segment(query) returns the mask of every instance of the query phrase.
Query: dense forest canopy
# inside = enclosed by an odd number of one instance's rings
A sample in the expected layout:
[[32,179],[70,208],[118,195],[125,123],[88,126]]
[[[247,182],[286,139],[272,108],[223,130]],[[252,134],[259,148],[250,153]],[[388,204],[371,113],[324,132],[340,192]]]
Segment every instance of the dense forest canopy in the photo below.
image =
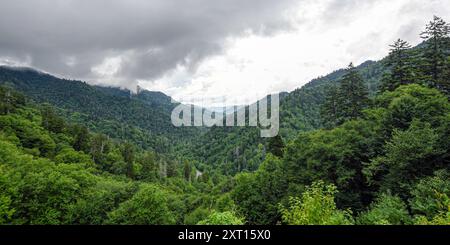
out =
[[369,61],[357,66],[353,65],[312,81],[303,87],[281,96],[281,135],[271,139],[260,138],[258,129],[249,127],[177,128],[170,124],[170,112],[175,107],[170,98],[161,93],[145,91],[135,94],[115,88],[94,87],[82,82],[64,80],[28,69],[0,67],[0,224],[290,224],[294,225],[367,224],[409,225],[414,224],[450,224],[450,93],[450,27],[442,18],[435,17],[421,34],[423,43],[415,47],[400,39],[391,45],[391,53],[381,61]]

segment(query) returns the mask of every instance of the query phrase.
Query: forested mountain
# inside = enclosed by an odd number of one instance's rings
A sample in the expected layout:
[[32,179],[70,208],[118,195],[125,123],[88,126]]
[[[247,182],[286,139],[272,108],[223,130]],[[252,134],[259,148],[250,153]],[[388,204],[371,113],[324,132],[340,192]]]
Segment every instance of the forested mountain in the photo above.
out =
[[0,204],[0,224],[289,224],[293,225],[368,224],[408,225],[413,224],[450,224],[450,85],[450,27],[443,19],[435,17],[426,27],[422,36],[425,42],[414,48],[402,40],[395,41],[386,59],[377,62],[369,61],[355,67],[351,64],[346,68],[314,80],[298,90],[281,96],[281,136],[268,139],[260,138],[259,129],[246,127],[200,129],[193,127],[175,128],[170,123],[170,112],[174,106],[168,97],[160,93],[144,91],[136,95],[119,89],[90,86],[82,82],[63,80],[31,70],[0,68]]
[[[237,127],[230,128],[214,127],[198,138],[192,151],[196,154],[196,158],[206,163],[222,170],[229,174],[234,174],[244,170],[253,171],[257,169],[261,160],[264,159],[266,148],[268,148],[269,140],[260,137],[260,131],[256,128],[247,127],[243,128]],[[280,135],[287,141],[292,140],[300,132],[305,132],[323,128],[323,121],[321,117],[321,108],[326,98],[326,94],[330,87],[337,86],[342,78],[346,73],[346,69],[342,69],[333,72],[325,76],[313,80],[302,87],[290,93],[280,93]],[[382,65],[383,61],[376,62],[372,61],[368,61],[354,68],[362,75],[369,90],[372,95],[377,92],[382,76],[388,69]]]
[[[195,127],[173,127],[170,118],[171,112],[177,104],[171,102],[171,98],[160,92],[154,92],[142,90],[137,94],[128,90],[110,87],[92,86],[84,82],[62,79],[27,68],[20,68],[0,67],[0,84],[4,84],[24,93],[35,101],[41,103],[49,103],[56,107],[68,120],[86,125],[91,130],[103,133],[113,138],[131,141],[145,148],[154,149],[159,152],[166,153],[181,148],[186,150],[185,154],[198,161],[204,167],[213,166],[231,174],[244,170],[256,170],[267,145],[267,140],[261,139],[257,128],[240,128],[216,127],[205,131]],[[283,137],[287,139],[292,139],[296,132],[313,130],[321,127],[320,107],[324,100],[324,94],[327,87],[338,82],[346,70],[338,70],[324,77],[313,80],[305,86],[290,93],[283,93],[280,97],[280,130]],[[373,88],[376,88],[382,71],[378,62],[367,62],[356,68],[367,78]]]
[[93,130],[104,133],[114,138],[130,140],[145,147],[150,147],[162,152],[170,149],[174,140],[178,142],[184,139],[188,140],[192,136],[196,134],[197,128],[177,128],[172,125],[170,118],[172,109],[179,104],[171,103],[171,98],[159,92],[142,91],[136,95],[128,90],[95,86],[91,86],[83,82],[60,79],[50,75],[26,68],[16,68],[0,67],[0,84],[4,84],[24,93],[37,102],[47,102],[60,109],[63,114],[72,121],[84,124]]

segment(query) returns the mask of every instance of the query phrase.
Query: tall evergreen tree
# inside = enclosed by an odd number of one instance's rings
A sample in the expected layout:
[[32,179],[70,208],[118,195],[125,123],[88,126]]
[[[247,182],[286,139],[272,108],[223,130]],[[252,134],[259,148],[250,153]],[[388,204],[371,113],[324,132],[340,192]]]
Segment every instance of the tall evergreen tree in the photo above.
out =
[[88,153],[90,149],[89,145],[90,137],[88,128],[86,126],[76,124],[78,125],[74,125],[70,128],[71,134],[72,134],[74,139],[73,142],[73,148],[78,151],[82,151],[86,153]]
[[21,94],[8,87],[2,86],[0,86],[0,115],[5,115],[14,112],[16,108],[24,105],[25,103],[25,97]]
[[65,122],[64,122],[63,118],[59,117],[56,113],[52,106],[49,104],[44,104],[41,109],[42,122],[42,126],[46,129],[52,132],[57,133],[62,133],[63,130],[65,126]]
[[279,135],[276,136],[269,139],[269,144],[268,148],[269,152],[273,154],[274,156],[281,157],[283,156],[283,151],[284,145],[282,137]]
[[91,142],[90,153],[95,163],[102,165],[106,154],[109,149],[108,150],[109,143],[109,137],[103,134],[96,134],[92,136]]
[[434,19],[426,27],[425,31],[420,36],[427,42],[425,49],[423,60],[423,68],[425,73],[428,77],[430,84],[444,92],[448,95],[450,88],[448,78],[445,77],[445,73],[448,66],[448,57],[450,50],[450,43],[449,39],[450,29],[450,25],[441,18],[434,15]]
[[134,178],[134,153],[134,146],[131,144],[127,142],[123,144],[122,149],[122,155],[124,160],[126,164],[126,171],[127,177],[132,178]]
[[339,98],[338,100],[339,92],[339,90],[337,86],[331,86],[326,92],[325,97],[325,101],[321,108],[321,119],[325,127],[330,129],[336,127],[338,122]]
[[191,173],[192,169],[191,164],[187,161],[185,161],[184,164],[184,174],[185,180],[190,182],[191,180]]
[[359,118],[362,114],[362,110],[368,106],[368,89],[359,73],[351,63],[348,68],[347,73],[343,78],[340,85],[339,94],[340,110],[338,110],[338,115],[340,115],[343,120],[350,120]]
[[415,74],[413,63],[413,58],[410,50],[411,46],[407,41],[399,39],[392,45],[390,45],[391,49],[390,53],[385,63],[386,68],[391,70],[385,74],[382,81],[381,89],[384,93],[384,91],[392,91],[399,87],[399,86],[414,83],[416,79]]
[[362,116],[362,110],[368,106],[368,90],[361,76],[355,68],[352,62],[348,68],[346,73],[341,81],[341,84],[338,91],[337,98],[337,126],[343,123],[346,121],[356,119]]

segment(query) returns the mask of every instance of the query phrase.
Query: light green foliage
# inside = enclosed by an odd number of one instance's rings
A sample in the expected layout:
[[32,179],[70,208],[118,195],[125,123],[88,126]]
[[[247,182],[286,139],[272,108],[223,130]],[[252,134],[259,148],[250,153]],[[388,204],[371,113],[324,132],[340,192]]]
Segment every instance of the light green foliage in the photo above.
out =
[[448,172],[444,170],[436,172],[435,176],[429,177],[423,179],[412,189],[411,194],[411,198],[409,201],[412,211],[414,215],[418,215],[422,220],[428,217],[433,219],[437,219],[447,217],[447,223],[450,209],[449,210],[450,201],[449,203],[450,189],[450,180]]
[[240,218],[236,216],[233,212],[229,211],[223,212],[217,212],[213,211],[211,215],[209,215],[206,219],[199,222],[198,221],[198,225],[243,225],[244,223],[243,219]]
[[71,224],[98,225],[106,223],[108,219],[108,213],[112,211],[119,206],[119,204],[129,199],[135,193],[137,188],[134,184],[122,181],[120,181],[108,178],[96,178],[96,184],[84,190],[83,198],[80,198],[75,202],[69,205],[66,217],[67,223]]
[[434,205],[431,205],[432,208],[437,208],[436,213],[434,216],[424,216],[422,215],[416,216],[415,220],[415,224],[424,225],[450,225],[450,199],[448,195],[444,193],[435,192],[435,196],[436,202]]
[[62,150],[55,156],[55,163],[65,163],[78,164],[86,168],[90,168],[94,167],[94,163],[91,156],[86,154],[82,152],[75,151],[74,149],[70,148],[66,148]]
[[57,165],[45,159],[33,159],[30,155],[21,154],[17,148],[9,143],[0,141],[0,161],[15,170],[9,172],[8,176],[9,184],[13,185],[17,191],[16,195],[12,197],[11,207],[16,210],[13,223],[22,224],[58,224],[67,223],[64,217],[67,212],[68,206],[82,196],[82,190],[87,187],[92,186],[94,182],[93,176],[87,171],[78,166],[73,165],[61,164]]
[[13,187],[11,187],[11,183],[8,180],[8,174],[6,168],[6,166],[0,165],[0,225],[3,224],[8,224],[12,219],[13,214],[15,213],[15,209],[10,206],[12,202],[11,198],[15,195]]
[[283,222],[290,225],[348,225],[353,223],[350,211],[342,211],[337,209],[334,199],[334,196],[337,192],[335,185],[326,185],[320,181],[314,183],[306,189],[301,198],[290,198],[288,207],[281,206],[280,210],[282,214]]
[[398,196],[393,196],[390,194],[382,194],[371,206],[369,210],[366,212],[361,213],[357,220],[358,224],[369,225],[399,225],[410,224],[411,220],[405,204]]

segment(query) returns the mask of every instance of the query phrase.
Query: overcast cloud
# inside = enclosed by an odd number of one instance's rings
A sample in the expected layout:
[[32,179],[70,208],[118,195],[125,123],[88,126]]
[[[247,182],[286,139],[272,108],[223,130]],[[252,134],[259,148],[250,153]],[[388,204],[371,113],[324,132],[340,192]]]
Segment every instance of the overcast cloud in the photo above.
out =
[[388,53],[388,45],[400,36],[416,45],[420,41],[418,35],[426,23],[435,13],[450,22],[450,0],[236,0],[32,0],[0,0],[0,63],[12,65],[30,66],[62,77],[85,80],[92,83],[134,88],[138,84],[147,89],[160,90],[182,101],[200,97],[217,98],[227,96],[236,103],[248,102],[267,93],[291,90],[304,84],[310,79],[344,66],[351,61],[360,62],[369,59],[379,59]]

